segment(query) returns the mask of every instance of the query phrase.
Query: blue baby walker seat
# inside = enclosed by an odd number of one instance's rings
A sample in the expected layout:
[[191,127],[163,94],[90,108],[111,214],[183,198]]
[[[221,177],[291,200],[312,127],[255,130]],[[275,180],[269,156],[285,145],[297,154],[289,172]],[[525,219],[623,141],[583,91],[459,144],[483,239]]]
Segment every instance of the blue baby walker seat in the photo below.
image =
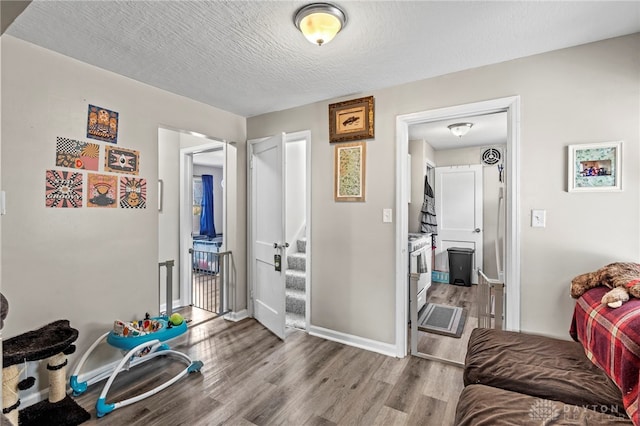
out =
[[[173,325],[167,316],[149,318],[147,314],[145,320],[127,324],[117,321],[115,329],[103,334],[94,342],[83,356],[70,379],[70,385],[75,397],[85,392],[90,385],[109,377],[97,401],[96,406],[97,417],[102,417],[116,409],[132,404],[155,394],[170,386],[186,375],[192,372],[199,372],[203,365],[202,361],[192,361],[190,357],[183,353],[173,350],[164,342],[172,339],[187,331],[187,325],[184,319],[180,325]],[[171,379],[144,393],[118,402],[106,403],[107,394],[117,375],[121,372],[151,360],[158,356],[171,356],[186,363],[187,367]],[[78,375],[89,356],[101,342],[105,340],[112,346],[127,352],[115,368],[99,373],[83,382],[78,382]],[[137,328],[129,326],[138,322],[141,326],[144,322],[145,327]]]

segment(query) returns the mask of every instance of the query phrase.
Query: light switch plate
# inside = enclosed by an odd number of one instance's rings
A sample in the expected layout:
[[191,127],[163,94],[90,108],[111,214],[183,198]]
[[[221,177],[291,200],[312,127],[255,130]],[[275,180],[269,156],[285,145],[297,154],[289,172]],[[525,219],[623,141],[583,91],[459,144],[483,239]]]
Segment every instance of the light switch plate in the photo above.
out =
[[383,222],[387,223],[391,223],[392,221],[392,209],[383,209]]
[[533,227],[537,227],[544,228],[546,225],[546,210],[535,210],[535,209],[531,211],[531,226]]

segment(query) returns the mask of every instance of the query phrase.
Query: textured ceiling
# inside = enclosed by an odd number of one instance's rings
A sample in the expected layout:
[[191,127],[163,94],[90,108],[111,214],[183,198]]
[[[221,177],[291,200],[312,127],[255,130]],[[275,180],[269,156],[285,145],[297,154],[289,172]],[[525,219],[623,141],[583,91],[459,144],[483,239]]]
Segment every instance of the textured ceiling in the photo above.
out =
[[[478,146],[479,147],[507,144],[507,112],[496,113],[488,114],[417,124],[409,126],[409,140],[426,140],[435,151],[443,150]],[[451,133],[447,126],[458,122],[468,122],[473,125],[467,134],[461,137],[457,137]]]
[[348,26],[330,43],[319,48],[305,40],[291,22],[295,11],[309,2],[291,1],[33,1],[7,30],[7,34],[148,84],[247,117],[338,97],[361,94],[385,87],[640,31],[640,2],[590,1],[586,2],[388,1],[338,1],[348,16]]

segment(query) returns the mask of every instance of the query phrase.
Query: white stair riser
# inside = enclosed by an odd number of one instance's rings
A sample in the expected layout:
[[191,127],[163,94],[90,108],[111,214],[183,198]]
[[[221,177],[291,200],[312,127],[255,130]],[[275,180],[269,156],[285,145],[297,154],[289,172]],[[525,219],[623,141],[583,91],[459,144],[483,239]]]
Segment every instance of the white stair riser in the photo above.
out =
[[286,321],[286,326],[288,327],[292,327],[304,330],[306,329],[306,320],[304,315],[296,314],[290,313],[292,314],[287,314]]

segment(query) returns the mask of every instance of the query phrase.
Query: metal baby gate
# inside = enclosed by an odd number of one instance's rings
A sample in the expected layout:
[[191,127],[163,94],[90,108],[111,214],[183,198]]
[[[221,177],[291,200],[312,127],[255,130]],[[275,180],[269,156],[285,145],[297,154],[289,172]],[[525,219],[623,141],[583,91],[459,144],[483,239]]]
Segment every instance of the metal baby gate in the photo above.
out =
[[[230,300],[233,300],[231,281],[232,252],[221,252],[202,251],[189,249],[191,257],[191,271],[190,278],[191,284],[187,299],[189,305],[221,316],[230,312]],[[165,274],[166,278],[164,287],[166,296],[165,301],[167,306],[161,306],[160,311],[165,312],[168,317],[173,313],[173,268],[175,264],[174,259],[159,263],[159,287],[162,295],[162,269],[166,268]]]
[[221,252],[203,251],[190,249],[192,264],[192,281],[191,302],[192,306],[220,315],[224,315],[230,311],[230,291],[231,251]]

